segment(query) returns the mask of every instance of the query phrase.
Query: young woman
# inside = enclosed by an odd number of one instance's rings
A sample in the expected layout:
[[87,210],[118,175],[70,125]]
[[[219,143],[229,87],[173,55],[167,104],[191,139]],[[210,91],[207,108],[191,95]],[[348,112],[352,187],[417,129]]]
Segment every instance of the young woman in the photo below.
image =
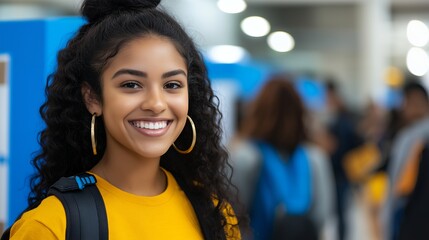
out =
[[[62,203],[54,196],[47,197],[48,188],[62,177],[88,172],[94,175],[106,208],[110,239],[203,239],[202,228],[209,229],[207,237],[213,239],[239,239],[240,235],[234,214],[229,204],[230,181],[224,174],[228,155],[220,143],[221,133],[217,100],[212,91],[203,60],[193,42],[180,25],[170,16],[156,7],[160,1],[140,0],[84,0],[81,11],[87,22],[59,53],[57,69],[49,79],[46,90],[47,98],[40,111],[46,127],[40,134],[41,151],[32,161],[38,172],[32,179],[29,200],[29,210],[11,228],[11,239],[65,239],[66,218]],[[193,193],[204,216],[197,216],[185,192],[178,184],[179,180]]]

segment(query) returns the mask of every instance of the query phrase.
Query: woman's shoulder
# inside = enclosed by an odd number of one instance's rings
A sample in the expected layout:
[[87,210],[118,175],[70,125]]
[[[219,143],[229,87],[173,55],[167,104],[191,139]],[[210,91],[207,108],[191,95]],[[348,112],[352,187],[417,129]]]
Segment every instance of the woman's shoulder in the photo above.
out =
[[65,239],[66,220],[65,216],[65,212],[62,203],[54,196],[49,196],[41,202],[39,206],[35,208],[24,213],[20,219],[15,222],[11,230],[11,239]]

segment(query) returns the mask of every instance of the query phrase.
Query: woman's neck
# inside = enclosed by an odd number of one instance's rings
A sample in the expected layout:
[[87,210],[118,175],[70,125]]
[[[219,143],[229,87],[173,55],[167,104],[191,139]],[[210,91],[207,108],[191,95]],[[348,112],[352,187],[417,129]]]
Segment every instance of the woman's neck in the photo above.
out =
[[107,154],[106,153],[100,161],[91,171],[104,179],[117,188],[135,195],[146,196],[155,196],[160,194],[167,188],[167,179],[165,173],[160,167],[160,159],[140,159],[122,156],[115,157]]

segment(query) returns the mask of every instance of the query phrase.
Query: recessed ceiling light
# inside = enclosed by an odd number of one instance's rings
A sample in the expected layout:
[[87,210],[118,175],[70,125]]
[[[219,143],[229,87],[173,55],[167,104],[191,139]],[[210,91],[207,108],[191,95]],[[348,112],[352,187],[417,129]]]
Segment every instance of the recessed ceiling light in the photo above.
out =
[[220,10],[226,13],[231,13],[233,14],[243,12],[246,8],[247,6],[244,0],[218,0],[217,5]]
[[266,19],[259,16],[252,16],[244,19],[241,23],[241,28],[244,33],[250,36],[255,37],[260,37],[264,36],[268,34],[271,28],[269,23]]
[[278,52],[287,52],[293,49],[295,45],[295,43],[294,39],[289,33],[281,31],[277,31],[270,34],[267,39],[267,42],[270,48]]
[[211,47],[208,51],[207,56],[209,60],[213,62],[220,63],[237,63],[243,61],[248,55],[247,51],[243,48],[239,46],[229,45],[218,45]]
[[427,25],[421,21],[417,20],[412,20],[408,23],[407,28],[407,37],[410,43],[415,46],[418,47],[424,47],[429,41],[429,30]]
[[408,69],[413,75],[420,76],[424,76],[429,70],[429,57],[427,53],[423,49],[415,47],[413,47],[408,51],[406,60]]

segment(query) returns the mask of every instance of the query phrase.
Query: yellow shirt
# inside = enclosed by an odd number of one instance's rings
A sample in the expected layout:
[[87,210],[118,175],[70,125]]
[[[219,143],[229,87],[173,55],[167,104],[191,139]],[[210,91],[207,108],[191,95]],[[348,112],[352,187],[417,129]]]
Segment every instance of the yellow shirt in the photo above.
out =
[[[97,179],[97,186],[103,198],[106,208],[108,219],[109,239],[125,239],[129,240],[138,239],[184,239],[188,240],[197,239],[203,239],[198,220],[191,204],[184,193],[179,186],[170,172],[166,171],[168,183],[167,189],[159,195],[152,197],[137,196],[123,191],[115,187],[100,177],[94,174]],[[65,239],[66,219],[64,208],[59,200],[55,196],[50,196],[42,201],[38,207],[24,214],[21,219],[14,224],[11,230],[11,239],[42,239],[46,240],[55,239]],[[232,232],[239,239],[239,232],[235,229],[227,229]],[[236,223],[236,219],[228,219],[228,222]]]

